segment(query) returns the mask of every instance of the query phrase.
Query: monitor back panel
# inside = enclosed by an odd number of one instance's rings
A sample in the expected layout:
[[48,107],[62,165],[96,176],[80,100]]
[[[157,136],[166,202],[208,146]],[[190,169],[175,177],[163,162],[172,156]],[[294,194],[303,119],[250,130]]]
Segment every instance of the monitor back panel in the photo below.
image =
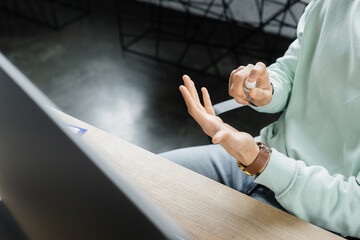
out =
[[42,110],[27,93],[15,83],[4,70],[0,68],[0,196],[23,231],[31,239],[150,239],[164,239],[165,235],[129,200],[128,196],[102,171],[98,167],[84,151]]

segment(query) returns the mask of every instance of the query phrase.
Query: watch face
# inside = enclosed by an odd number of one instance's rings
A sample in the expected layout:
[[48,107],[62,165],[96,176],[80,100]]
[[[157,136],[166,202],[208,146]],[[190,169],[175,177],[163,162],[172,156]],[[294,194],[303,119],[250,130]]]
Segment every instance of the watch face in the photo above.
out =
[[265,151],[269,153],[273,152],[272,151],[271,148],[270,148],[266,145],[262,143],[261,143],[260,147]]
[[271,148],[270,148],[266,146],[264,146],[264,150],[267,152],[271,153],[272,152]]

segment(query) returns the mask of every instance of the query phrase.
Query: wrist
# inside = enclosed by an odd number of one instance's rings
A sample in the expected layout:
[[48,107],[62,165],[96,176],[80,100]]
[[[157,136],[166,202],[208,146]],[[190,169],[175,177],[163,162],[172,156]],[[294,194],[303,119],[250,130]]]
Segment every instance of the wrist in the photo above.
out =
[[252,164],[256,159],[258,156],[260,152],[260,149],[258,145],[254,142],[254,144],[252,148],[248,153],[243,159],[244,159],[244,166],[248,166]]
[[237,164],[242,171],[248,175],[253,176],[253,175],[262,173],[266,167],[270,159],[271,153],[272,152],[271,148],[260,142],[258,142],[257,145],[259,153],[258,154],[256,158],[250,164],[246,166],[246,164],[244,167],[243,163],[238,160]]

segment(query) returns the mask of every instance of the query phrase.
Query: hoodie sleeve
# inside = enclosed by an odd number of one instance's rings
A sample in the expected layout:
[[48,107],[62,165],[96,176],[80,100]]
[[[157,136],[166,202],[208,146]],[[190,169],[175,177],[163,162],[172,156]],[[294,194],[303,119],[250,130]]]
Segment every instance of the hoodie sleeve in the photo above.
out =
[[360,225],[359,223],[360,209],[360,172],[357,177],[353,176],[346,178],[340,174],[330,175],[328,171],[323,167],[319,166],[308,166],[302,161],[292,159],[282,154],[274,148],[269,163],[265,169],[254,181],[269,188],[274,191],[276,198],[280,204],[292,214],[306,221],[335,232],[340,232],[348,236],[360,237]]
[[298,63],[298,59],[301,53],[301,42],[302,36],[306,22],[306,19],[313,6],[316,1],[312,1],[306,8],[304,13],[301,17],[298,24],[297,31],[297,39],[291,44],[286,52],[283,57],[277,59],[276,62],[269,66],[268,69],[270,81],[272,84],[274,90],[272,99],[270,103],[262,107],[258,107],[250,103],[250,106],[257,111],[261,112],[272,113],[280,112],[286,109],[287,104],[291,93],[293,82]]

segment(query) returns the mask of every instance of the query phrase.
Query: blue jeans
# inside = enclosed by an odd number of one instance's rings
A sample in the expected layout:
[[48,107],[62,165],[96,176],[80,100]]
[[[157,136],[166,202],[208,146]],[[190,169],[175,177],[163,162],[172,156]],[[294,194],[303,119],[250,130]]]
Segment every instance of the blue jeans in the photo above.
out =
[[254,176],[248,176],[239,169],[236,163],[236,159],[230,155],[219,145],[210,144],[212,145],[209,145],[194,147],[179,149],[159,154],[161,156],[207,177],[234,189],[254,198],[262,202],[281,210],[286,211],[277,201],[273,192],[265,186],[258,184],[254,182]]

